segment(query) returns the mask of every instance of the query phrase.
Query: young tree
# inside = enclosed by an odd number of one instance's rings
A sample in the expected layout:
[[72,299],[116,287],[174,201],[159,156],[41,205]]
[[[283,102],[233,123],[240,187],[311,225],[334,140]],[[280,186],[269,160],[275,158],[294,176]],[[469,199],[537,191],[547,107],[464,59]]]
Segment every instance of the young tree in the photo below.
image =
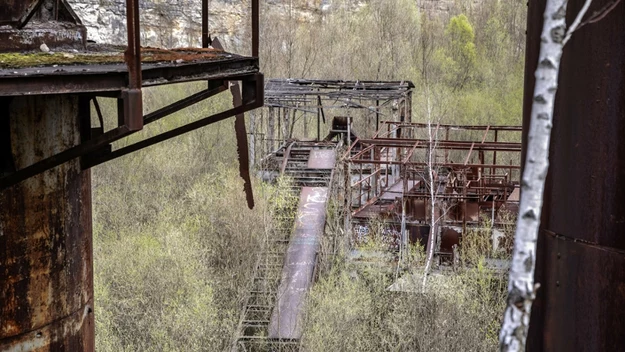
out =
[[454,87],[454,90],[461,89],[472,80],[477,69],[477,53],[475,43],[475,36],[473,27],[464,13],[459,15],[452,17],[446,30],[446,34],[449,38],[450,42],[444,65],[448,72],[450,85]]

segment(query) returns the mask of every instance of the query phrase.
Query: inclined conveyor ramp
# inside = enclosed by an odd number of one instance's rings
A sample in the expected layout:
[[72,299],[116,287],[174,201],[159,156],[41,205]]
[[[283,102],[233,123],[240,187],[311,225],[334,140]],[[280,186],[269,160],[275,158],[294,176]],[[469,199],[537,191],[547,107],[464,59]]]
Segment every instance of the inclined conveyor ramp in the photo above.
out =
[[317,261],[317,257],[326,222],[326,207],[329,194],[329,189],[336,161],[336,144],[324,142],[293,142],[284,152],[281,168],[281,173],[292,178],[294,184],[292,191],[299,194],[299,201],[297,211],[291,221],[281,221],[285,227],[273,242],[269,244],[261,256],[239,327],[239,333],[233,351],[298,351],[303,327],[303,319],[308,293],[313,284]]

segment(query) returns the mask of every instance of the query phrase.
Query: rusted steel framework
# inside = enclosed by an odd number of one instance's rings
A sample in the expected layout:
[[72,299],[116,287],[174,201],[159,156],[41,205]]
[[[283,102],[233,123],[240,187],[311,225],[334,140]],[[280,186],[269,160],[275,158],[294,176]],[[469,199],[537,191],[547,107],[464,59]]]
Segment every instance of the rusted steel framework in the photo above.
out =
[[[93,45],[86,42],[86,31],[66,0],[0,0],[0,53],[19,53],[4,56],[0,63],[0,269],[0,351],[93,351],[94,345],[93,273],[90,167],[193,130],[262,106],[264,82],[258,63],[258,0],[252,0],[252,57],[228,53],[218,47],[218,42],[208,36],[208,0],[202,0],[202,48],[169,49],[140,48],[139,0],[127,0],[126,10],[128,29],[128,46]],[[114,150],[111,144],[141,130],[144,126],[227,90],[230,86],[235,107]],[[142,104],[142,87],[190,81],[204,81],[207,88],[186,98],[144,115]],[[102,97],[117,99],[117,120],[108,127],[97,100]],[[247,170],[244,152],[248,151],[243,143],[239,143],[243,169]],[[237,139],[245,138],[244,124],[238,121]],[[55,51],[54,55],[28,50]],[[251,187],[247,191],[251,205]]]
[[[385,122],[383,126],[372,138],[358,139],[350,146],[345,156],[351,170],[350,188],[352,193],[351,200],[351,219],[357,230],[355,240],[360,241],[364,235],[361,230],[371,219],[383,219],[390,224],[394,224],[393,239],[386,240],[398,249],[400,241],[424,241],[432,222],[430,211],[433,203],[440,218],[436,223],[441,229],[443,236],[440,251],[447,253],[452,253],[452,247],[469,226],[478,227],[486,218],[492,222],[495,228],[510,224],[518,206],[519,185],[518,176],[521,147],[520,139],[521,128],[517,126],[461,126],[457,125]],[[407,235],[401,239],[403,231],[396,227],[401,224],[406,227]],[[434,185],[430,182],[428,170],[431,166],[433,171]],[[494,247],[497,247],[498,238],[494,238]],[[434,202],[430,193],[434,187]],[[433,164],[429,164],[431,152]]]
[[381,120],[404,121],[411,122],[412,98],[412,90],[415,86],[409,81],[347,81],[325,80],[283,79],[269,79],[265,85],[265,109],[260,110],[260,114],[256,114],[255,128],[251,131],[254,136],[254,149],[259,156],[264,156],[274,151],[279,145],[292,138],[303,140],[331,140],[340,135],[350,135],[371,136],[379,127]]
[[[574,32],[563,53],[555,105],[548,171],[538,244],[535,281],[541,284],[534,303],[530,322],[527,351],[621,351],[625,345],[625,205],[625,33],[625,2],[596,0],[592,2],[587,14],[601,14],[601,20],[585,25]],[[524,128],[528,130],[529,125],[541,32],[546,0],[529,1],[524,102]],[[566,17],[570,25],[584,4],[585,0],[569,0]]]
[[[128,44],[126,48],[107,45],[87,45],[85,36],[74,36],[80,40],[71,43],[59,42],[55,49],[80,48],[79,52],[71,55],[74,59],[63,59],[62,62],[25,67],[19,62],[3,62],[0,71],[0,96],[60,94],[80,94],[89,97],[98,113],[99,127],[92,129],[91,136],[86,136],[80,144],[19,170],[8,171],[0,180],[1,189],[80,156],[84,167],[89,167],[238,114],[260,107],[263,103],[263,78],[258,69],[258,57],[241,56],[210,47],[167,50],[161,49],[144,49],[140,47],[140,26],[138,18],[139,7],[138,0],[127,0]],[[112,152],[112,143],[141,130],[146,125],[206,99],[227,89],[229,81],[242,81],[242,104],[220,113],[153,137],[131,146]],[[144,116],[142,106],[141,87],[199,80],[209,81],[207,89]],[[85,29],[75,15],[67,22],[50,20],[33,24],[44,39],[50,36],[66,37],[55,26],[74,28],[80,33]],[[112,97],[118,99],[118,125],[106,131],[97,105],[97,97]],[[252,42],[253,55],[258,53],[258,0],[252,0]],[[27,32],[21,40],[15,41],[9,49],[15,51],[32,50]],[[11,18],[20,18],[22,7],[13,5],[13,1],[4,0],[0,6],[13,11]],[[59,1],[54,12],[74,14],[66,1]],[[32,0],[28,13],[40,8],[43,0]],[[207,26],[208,6],[203,4],[203,29]],[[15,32],[21,33],[20,21],[9,22]],[[86,125],[91,117],[86,115],[81,117]],[[204,39],[204,45],[213,43]]]

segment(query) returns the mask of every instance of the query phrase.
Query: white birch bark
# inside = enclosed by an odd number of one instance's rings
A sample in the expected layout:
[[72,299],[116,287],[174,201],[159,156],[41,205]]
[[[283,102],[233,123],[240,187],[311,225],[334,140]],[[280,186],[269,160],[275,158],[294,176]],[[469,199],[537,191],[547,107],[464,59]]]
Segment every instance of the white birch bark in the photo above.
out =
[[539,285],[534,283],[534,274],[536,255],[536,245],[543,201],[543,192],[549,163],[548,159],[555,97],[557,87],[560,61],[564,45],[578,25],[592,0],[588,0],[567,33],[565,20],[567,0],[547,0],[537,69],[535,73],[536,78],[528,137],[526,159],[521,184],[522,189],[508,289],[508,299],[499,339],[501,351],[525,351],[526,341],[532,304]]
[[435,217],[436,195],[433,167],[434,169],[434,138],[432,128],[431,104],[430,103],[429,89],[426,85],[426,100],[428,120],[427,119],[428,127],[428,135],[429,139],[427,169],[428,167],[428,177],[430,185],[430,216],[431,221],[430,226],[430,231],[428,241],[428,250],[425,268],[424,271],[422,283],[422,293],[425,293],[426,287],[427,277],[431,268],[434,255],[435,242],[436,234],[434,230],[436,223],[439,220]]

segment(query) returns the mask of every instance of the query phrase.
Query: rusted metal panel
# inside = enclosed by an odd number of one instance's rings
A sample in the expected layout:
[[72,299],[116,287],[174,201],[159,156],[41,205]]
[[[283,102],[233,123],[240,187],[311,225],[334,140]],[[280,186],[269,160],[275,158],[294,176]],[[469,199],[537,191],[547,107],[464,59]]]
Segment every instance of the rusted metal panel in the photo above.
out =
[[[0,303],[0,351],[92,351],[94,346],[91,198],[90,171],[82,171],[77,159],[31,178],[22,183],[0,191]],[[7,105],[0,107],[1,118],[10,118],[11,147],[14,163],[20,168],[79,143],[81,138],[78,114],[78,96],[48,96],[44,97],[16,97]]]
[[544,230],[542,234],[544,240],[546,256],[544,260],[545,279],[540,289],[544,291],[544,340],[542,348],[546,351],[620,351],[625,345],[625,252],[609,247],[599,246],[578,241],[572,238],[566,238]]
[[314,149],[310,151],[310,156],[308,160],[307,167],[311,169],[333,169],[336,161],[336,153],[334,149]]
[[470,221],[475,222],[479,220],[479,204],[475,202],[470,202],[465,200],[462,202],[466,204],[465,211],[463,215],[464,219],[466,219],[466,221]]
[[[254,202],[249,163],[249,151],[245,121],[245,116],[243,112],[235,116],[235,132],[237,143],[237,152],[239,159],[239,173],[244,182],[244,192],[245,190],[247,204],[249,209],[254,209]],[[230,88],[233,99],[233,105],[235,108],[243,105],[240,88],[238,83],[233,83]]]
[[[535,280],[542,284],[533,308],[528,339],[527,351],[601,351],[620,350],[625,343],[625,322],[617,315],[625,310],[623,250],[625,251],[625,147],[625,24],[625,3],[621,3],[605,17],[576,31],[566,46],[562,57],[552,132],[549,173],[547,179],[538,246]],[[545,0],[538,0],[529,2],[528,37],[524,106],[524,131],[528,129]],[[568,5],[567,23],[571,23],[585,0],[571,0]],[[609,1],[595,1],[587,12],[591,14],[601,9]],[[547,233],[553,233],[563,236],[557,238]]]
[[33,7],[40,0],[2,0],[0,3],[2,10],[0,13],[0,25],[17,25],[19,20],[24,14],[28,12],[28,9]]
[[453,246],[460,246],[460,239],[462,231],[462,227],[442,227],[441,232],[441,238],[440,251],[446,253],[453,253]]
[[269,339],[296,340],[301,338],[302,332],[302,320],[308,291],[312,285],[313,276],[316,264],[316,258],[322,236],[324,231],[326,215],[325,211],[328,194],[327,187],[303,187],[301,193],[297,216],[292,237],[288,247],[280,285],[278,291],[277,302],[273,311],[269,327]]
[[9,52],[29,50],[39,50],[40,45],[46,44],[49,49],[66,48],[84,50],[86,46],[87,36],[86,29],[69,5],[66,0],[59,0],[47,3],[43,6],[44,0],[28,0],[24,1],[0,0],[1,11],[0,16],[0,52]]

